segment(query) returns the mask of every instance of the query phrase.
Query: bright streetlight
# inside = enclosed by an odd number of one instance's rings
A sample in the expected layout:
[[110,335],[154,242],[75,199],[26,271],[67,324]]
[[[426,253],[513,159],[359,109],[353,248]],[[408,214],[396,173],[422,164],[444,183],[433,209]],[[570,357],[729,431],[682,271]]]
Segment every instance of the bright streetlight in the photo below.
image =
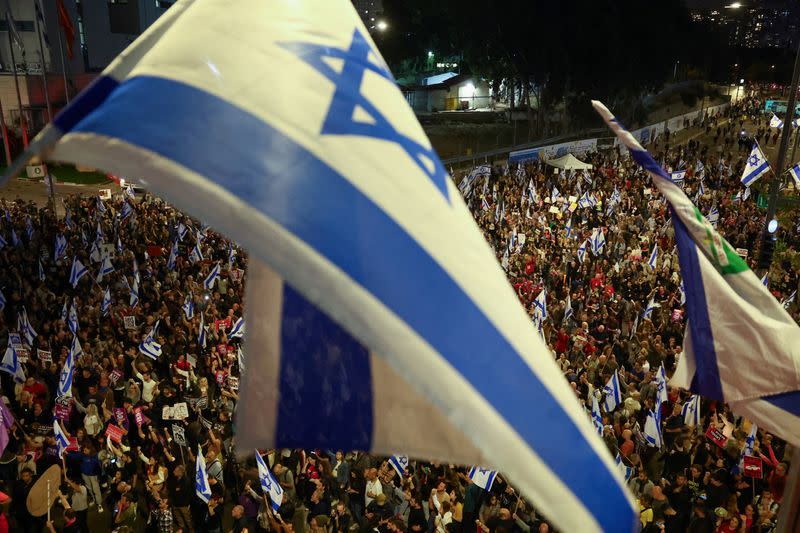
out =
[[434,54],[432,51],[428,51],[428,57],[431,58],[435,55]]
[[724,7],[731,9],[737,9],[743,6],[738,2],[735,2],[731,4]]
[[382,20],[377,22],[376,27],[379,31],[384,31],[388,28],[388,24],[384,21]]

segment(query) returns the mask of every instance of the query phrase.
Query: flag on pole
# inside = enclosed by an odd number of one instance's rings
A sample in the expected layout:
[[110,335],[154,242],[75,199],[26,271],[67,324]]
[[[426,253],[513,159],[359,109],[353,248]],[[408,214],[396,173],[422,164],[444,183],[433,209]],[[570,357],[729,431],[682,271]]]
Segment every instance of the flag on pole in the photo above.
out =
[[56,0],[56,4],[58,13],[58,21],[64,32],[64,39],[67,55],[71,60],[74,56],[73,47],[75,39],[75,27],[72,22],[71,18],[62,0]]
[[394,469],[397,473],[399,478],[401,478],[405,475],[405,471],[408,466],[409,462],[408,456],[404,455],[395,455],[390,456],[389,463]]
[[198,343],[202,348],[206,348],[206,331],[204,323],[204,317],[201,311],[201,318],[199,327],[198,338]]
[[554,186],[551,193],[551,202],[554,203],[561,197],[561,195],[558,189]]
[[39,280],[42,282],[44,282],[46,278],[44,268],[41,259],[38,260]]
[[684,404],[681,410],[681,414],[685,424],[691,426],[699,426],[701,422],[700,402],[701,398],[699,395],[692,395]]
[[[620,474],[520,303],[353,7],[345,0],[308,0],[299,4],[273,0],[176,2],[54,122],[45,127],[21,160],[43,150],[54,160],[80,163],[125,176],[145,172],[149,190],[212,225],[248,250],[248,328],[248,370],[241,385],[237,417],[254,422],[237,425],[240,446],[362,449],[387,455],[399,449],[419,458],[447,457],[462,464],[493,464],[564,531],[633,531],[638,515]],[[311,422],[296,415],[292,397],[302,397],[305,404],[324,400],[319,390],[289,390],[281,376],[300,375],[304,384],[319,383],[310,376],[329,369],[304,365],[318,338],[294,339],[294,332],[320,331],[319,339],[337,338],[345,345],[329,363],[345,369],[330,394],[347,402]],[[377,424],[397,385],[421,403],[386,430]],[[245,66],[272,81],[269,94],[256,90]],[[355,379],[368,394],[345,396]],[[208,129],[207,116],[226,116],[224,124]],[[372,381],[392,384],[377,398]],[[570,453],[549,444],[569,441]],[[222,87],[213,70],[227,73]],[[174,142],[177,131],[192,142]],[[304,169],[288,179],[286,168]],[[397,377],[379,376],[378,366]],[[284,325],[279,336],[267,330]]]
[[546,301],[547,297],[547,291],[543,288],[535,299],[534,302],[535,309],[534,312],[536,314],[543,320],[547,319],[548,316],[547,311],[547,305]]
[[634,476],[635,472],[635,468],[631,466],[627,466],[623,461],[619,453],[617,453],[615,460],[626,482],[630,480]]
[[104,292],[103,300],[101,306],[101,312],[103,316],[108,316],[112,302],[110,290],[107,286]]
[[69,350],[64,365],[60,374],[57,390],[57,398],[72,398],[72,388],[74,369],[74,356],[71,350]]
[[178,254],[178,240],[173,241],[168,259],[167,266],[168,270],[174,271],[176,267],[176,261]]
[[657,371],[655,375],[657,388],[656,395],[656,405],[660,412],[660,407],[663,403],[668,401],[667,382],[666,374],[665,369],[662,363]]
[[59,457],[62,457],[64,453],[69,446],[69,440],[60,425],[60,421],[58,419],[54,419],[53,424],[54,435],[57,446],[58,454]]
[[573,316],[574,312],[571,303],[571,295],[569,294],[568,293],[565,305],[564,315],[563,322],[567,322]]
[[793,179],[795,186],[795,190],[800,190],[800,162],[790,168],[788,172]]
[[159,324],[158,320],[153,328],[145,337],[140,344],[139,348],[139,352],[152,359],[157,360],[162,354],[162,348],[160,344],[156,342],[155,338]]
[[627,148],[632,158],[645,168],[671,207],[681,270],[686,290],[687,330],[684,336],[684,349],[671,383],[705,397],[728,403],[737,415],[744,416],[788,441],[800,446],[800,348],[800,328],[728,243],[720,236],[680,189],[670,181],[663,170],[626,130],[619,124],[602,104],[594,103],[595,107]]
[[120,213],[121,219],[124,220],[130,216],[133,212],[133,210],[130,204],[125,200],[124,199],[123,204]]
[[644,432],[643,432],[647,445],[652,447],[661,448],[663,444],[662,434],[660,424],[660,417],[661,419],[660,411],[657,409],[654,413],[651,409],[648,413],[644,427]]
[[104,257],[96,278],[96,282],[99,283],[103,280],[104,276],[113,273],[115,270],[111,262],[110,256],[106,254]]
[[597,431],[598,435],[602,436],[603,430],[603,422],[597,398],[593,393],[591,396],[592,400],[591,419],[596,431]]
[[189,258],[190,262],[195,263],[204,260],[200,247],[200,243],[197,241],[195,245],[190,253]]
[[591,238],[592,251],[595,256],[597,256],[603,253],[603,249],[606,242],[605,236],[602,228],[594,228]]
[[642,315],[643,318],[650,318],[654,309],[661,306],[659,304],[655,302],[653,297],[652,296],[648,303],[643,314]]
[[577,256],[580,263],[584,263],[585,259],[587,244],[588,241],[584,240],[582,243],[578,248],[577,251]]
[[260,453],[256,449],[255,454],[257,465],[260,484],[264,494],[268,495],[273,511],[277,512],[281,505],[283,498],[283,488],[270,471],[263,459]]
[[742,184],[748,187],[770,170],[769,164],[759,146],[758,143],[754,143],[752,150],[746,161],[746,165],[741,180]]
[[791,304],[795,300],[797,291],[795,289],[788,298],[781,302],[781,304],[784,309],[788,309]]
[[70,350],[73,356],[76,361],[84,354],[82,347],[76,335],[74,335],[71,343]]
[[198,445],[196,460],[196,473],[195,482],[196,494],[203,502],[207,504],[212,494],[208,479],[205,458],[200,445]]
[[615,370],[613,374],[609,379],[603,390],[604,395],[604,408],[607,413],[611,413],[622,401],[622,394],[617,370]]
[[761,283],[766,287],[770,286],[769,285],[769,280],[768,278],[769,272],[766,272],[762,278],[761,279]]
[[497,475],[497,471],[479,467],[472,467],[469,473],[469,477],[473,483],[488,492],[491,491],[492,485]]
[[658,249],[658,247],[656,243],[654,243],[654,246],[649,259],[648,261],[648,265],[649,265],[651,269],[655,270],[657,265]]
[[572,222],[572,218],[569,218],[565,227],[566,233],[567,238],[570,238],[572,234],[572,228],[573,230]]
[[243,338],[245,331],[244,317],[241,317],[236,320],[228,336],[230,340],[231,339],[238,338]]
[[136,307],[139,302],[139,293],[138,280],[134,277],[133,285],[130,288],[130,292],[129,307]]
[[9,340],[6,351],[2,360],[0,363],[0,371],[3,371],[11,375],[17,383],[24,383],[26,379],[16,351],[10,339]]
[[182,309],[185,315],[187,320],[191,320],[194,315],[194,305],[193,294],[189,293],[186,297],[182,306]]
[[770,121],[769,126],[772,128],[782,129],[784,121],[780,119],[773,113],[771,118]]
[[66,322],[69,329],[73,334],[73,335],[77,334],[79,327],[79,321],[76,308],[74,302],[69,305],[67,318]]
[[78,259],[77,256],[75,256],[73,262],[71,269],[70,276],[69,280],[74,289],[76,288],[78,283],[83,276],[87,274],[88,270]]
[[221,263],[217,262],[203,282],[204,287],[206,290],[210,290],[213,288],[216,281],[219,276],[220,272],[220,264]]
[[23,305],[21,314],[18,315],[18,326],[21,333],[25,342],[28,346],[32,346],[35,338],[38,334],[33,327],[29,320],[26,309]]

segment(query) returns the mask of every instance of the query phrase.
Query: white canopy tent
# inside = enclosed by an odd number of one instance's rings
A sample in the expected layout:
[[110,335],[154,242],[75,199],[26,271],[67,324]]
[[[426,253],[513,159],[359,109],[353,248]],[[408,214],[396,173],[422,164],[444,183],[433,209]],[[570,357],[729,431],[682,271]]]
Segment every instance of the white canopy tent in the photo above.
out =
[[546,164],[562,169],[569,170],[584,170],[593,169],[592,165],[581,161],[571,154],[566,155],[555,159],[547,160]]

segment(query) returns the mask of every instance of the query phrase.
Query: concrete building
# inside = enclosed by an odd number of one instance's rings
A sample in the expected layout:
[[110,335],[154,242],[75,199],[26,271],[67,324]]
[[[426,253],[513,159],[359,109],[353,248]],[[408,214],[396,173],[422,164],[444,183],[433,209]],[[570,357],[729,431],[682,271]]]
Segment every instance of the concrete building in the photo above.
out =
[[[43,35],[47,37],[44,46],[40,46],[33,0],[8,0],[8,5],[23,43],[24,52],[15,45],[13,51],[22,109],[32,134],[47,122],[47,102],[44,89],[43,62],[52,114],[56,113],[73,97],[86,86],[122,51],[175,2],[168,0],[62,0],[75,30],[71,59],[68,55],[64,32],[58,21],[57,5],[54,0],[40,2],[44,11]],[[20,112],[15,83],[11,44],[7,22],[4,18],[0,23],[0,103],[3,107],[3,115],[12,133],[20,134],[19,120]]]
[[424,78],[416,85],[400,86],[406,99],[416,113],[424,113],[444,111],[461,111],[487,109],[491,108],[491,92],[489,83],[471,74],[459,74],[448,72]]

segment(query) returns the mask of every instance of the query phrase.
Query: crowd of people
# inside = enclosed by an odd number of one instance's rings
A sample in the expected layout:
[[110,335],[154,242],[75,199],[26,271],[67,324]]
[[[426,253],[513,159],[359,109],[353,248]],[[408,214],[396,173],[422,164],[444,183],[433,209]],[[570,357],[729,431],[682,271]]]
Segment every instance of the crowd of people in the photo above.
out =
[[[3,364],[0,439],[0,531],[53,532],[99,531],[334,533],[522,533],[551,531],[551,524],[499,474],[488,492],[470,480],[465,467],[412,460],[402,473],[385,458],[348,450],[265,450],[262,456],[285,492],[280,508],[274,513],[260,486],[255,458],[237,459],[233,421],[242,358],[238,325],[242,316],[247,255],[223,237],[148,194],[135,195],[126,188],[113,198],[68,196],[59,215],[21,200],[0,202],[0,263],[5,274],[0,281],[0,336],[9,340]],[[670,376],[680,356],[684,326],[678,264],[665,203],[634,163],[614,152],[590,154],[591,172],[558,172],[537,162],[513,169],[495,168],[465,199],[531,317],[536,316],[536,298],[546,289],[548,318],[538,321],[543,336],[578,397],[590,408],[612,373],[618,372],[624,401],[611,412],[603,412],[603,439],[630,474],[629,487],[641,506],[641,524],[647,531],[770,532],[783,496],[787,469],[784,443],[759,429],[753,451],[764,463],[763,480],[744,476],[740,462],[750,425],[718,402],[702,401],[700,424],[688,425],[680,412],[688,393],[671,388],[663,408],[663,447],[649,447],[640,435],[646,413],[654,407],[656,370],[662,365]],[[743,199],[739,182],[744,156],[726,151],[745,123],[766,124],[755,100],[748,100],[700,126],[716,136],[715,143],[655,141],[656,157],[675,170],[686,168],[685,188],[704,214],[716,210],[718,228],[734,246],[753,252],[764,220],[753,197]],[[30,495],[42,498],[37,482],[53,464],[61,466],[60,481],[51,487],[57,502],[47,516],[33,516],[25,503]],[[797,271],[787,262],[777,262],[769,274],[769,288],[783,300],[798,287]],[[197,452],[204,454],[211,494],[207,502],[196,495],[194,469]],[[578,249],[598,229],[606,237],[603,249]],[[62,371],[70,356],[75,365],[70,389],[63,390]],[[703,435],[712,424],[728,439],[721,447]],[[794,227],[781,229],[783,243],[797,242]],[[69,447],[60,455],[55,429],[67,436]],[[661,251],[655,269],[647,264],[654,245]],[[650,298],[659,305],[647,318],[641,317]],[[568,197],[584,198],[576,208]],[[88,273],[76,279],[84,265]]]

